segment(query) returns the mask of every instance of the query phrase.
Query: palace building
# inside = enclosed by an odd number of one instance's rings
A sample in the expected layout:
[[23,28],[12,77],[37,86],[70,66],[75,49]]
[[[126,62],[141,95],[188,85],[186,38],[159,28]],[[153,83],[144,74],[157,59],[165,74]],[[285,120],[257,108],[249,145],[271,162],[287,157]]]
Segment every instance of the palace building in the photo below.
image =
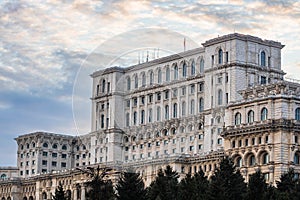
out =
[[269,183],[274,184],[279,177],[290,168],[294,168],[296,173],[300,173],[300,84],[284,80],[284,73],[281,68],[281,49],[285,46],[278,42],[263,39],[249,35],[235,33],[218,37],[204,42],[201,47],[128,67],[113,67],[94,72],[91,76],[93,80],[91,132],[81,136],[71,136],[42,132],[38,132],[22,135],[15,139],[18,145],[17,160],[17,168],[12,168],[15,175],[8,175],[5,169],[0,168],[0,200],[41,200],[50,199],[60,181],[72,200],[85,200],[85,185],[86,177],[78,168],[94,167],[99,165],[121,171],[128,168],[133,168],[142,175],[147,186],[153,181],[159,169],[169,165],[183,177],[188,173],[194,173],[201,169],[210,177],[218,166],[218,162],[226,155],[231,156],[247,182],[249,175],[260,169]]

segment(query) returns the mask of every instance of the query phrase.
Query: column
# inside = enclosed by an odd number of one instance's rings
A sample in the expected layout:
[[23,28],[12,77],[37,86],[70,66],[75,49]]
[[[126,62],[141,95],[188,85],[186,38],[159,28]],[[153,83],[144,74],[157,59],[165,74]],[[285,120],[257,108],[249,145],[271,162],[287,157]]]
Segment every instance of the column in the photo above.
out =
[[85,187],[83,184],[81,187],[81,200],[86,200],[85,191]]

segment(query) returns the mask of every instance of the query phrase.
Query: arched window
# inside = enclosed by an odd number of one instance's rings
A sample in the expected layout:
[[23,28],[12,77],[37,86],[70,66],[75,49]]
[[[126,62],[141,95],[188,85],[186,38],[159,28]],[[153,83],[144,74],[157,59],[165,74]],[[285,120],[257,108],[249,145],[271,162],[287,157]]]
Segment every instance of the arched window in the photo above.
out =
[[141,124],[144,124],[145,120],[145,111],[143,109],[141,112],[141,121],[140,119]]
[[261,111],[261,121],[263,121],[267,120],[268,116],[268,112],[267,108],[263,108]]
[[182,76],[185,77],[187,76],[187,65],[185,61],[184,60],[182,71]]
[[201,59],[200,62],[200,73],[204,73],[204,59]]
[[249,162],[249,166],[254,166],[256,164],[255,157],[253,154],[251,155],[250,156],[248,162]]
[[235,166],[238,167],[242,167],[242,158],[239,156],[238,156],[235,161]]
[[223,53],[222,49],[219,49],[218,54],[218,63],[221,64],[223,63]]
[[142,75],[142,87],[145,87],[146,85],[146,76],[144,72]]
[[55,149],[57,149],[57,144],[53,144],[52,148]]
[[169,118],[169,106],[167,104],[165,107],[165,119],[168,120]]
[[7,178],[6,174],[2,174],[0,177],[0,179],[6,179]]
[[182,116],[185,116],[186,114],[186,103],[184,102],[182,102]]
[[218,105],[222,105],[223,99],[223,93],[221,89],[219,89],[218,92]]
[[159,107],[157,107],[156,118],[157,116],[157,121],[160,121],[161,119],[161,108]]
[[158,83],[161,83],[162,81],[162,74],[161,69],[158,69],[158,76],[157,77]]
[[46,143],[43,143],[43,147],[46,148],[48,148],[48,143],[44,142]]
[[202,112],[204,109],[204,99],[201,97],[199,100],[199,112]]
[[148,111],[148,122],[152,122],[152,110],[151,107]]
[[152,70],[150,73],[150,80],[149,84],[152,85],[153,85],[154,81],[154,74]]
[[251,109],[248,113],[248,117],[247,122],[249,123],[253,123],[254,121],[254,111],[252,110]]
[[126,113],[126,122],[125,123],[127,127],[130,125],[130,117],[129,113]]
[[46,192],[43,192],[42,195],[42,200],[47,200],[47,196]]
[[65,145],[63,145],[62,148],[62,150],[67,150],[67,146]]
[[263,155],[262,153],[262,164],[268,164],[269,162],[269,155],[266,151]]
[[105,118],[103,113],[102,115],[101,113],[101,119],[100,120],[101,124],[101,128],[104,128],[104,120],[105,122],[104,118]]
[[177,80],[178,78],[178,68],[177,64],[175,64],[174,69],[174,80]]
[[241,112],[240,114],[239,112],[235,114],[235,125],[240,125],[241,123]]
[[133,116],[133,124],[136,125],[137,121],[137,113],[138,112],[134,111]]
[[138,76],[136,74],[134,78],[134,84],[135,82],[134,86],[135,84],[135,88],[138,88]]
[[191,64],[191,74],[192,76],[195,75],[195,70],[196,72],[195,68],[195,64],[194,59]]
[[165,74],[166,78],[166,82],[169,82],[170,80],[170,69],[168,66],[166,69],[166,76]]
[[261,62],[261,66],[266,66],[266,56],[265,51],[262,51],[260,55],[261,59],[260,60]]
[[103,80],[102,83],[102,93],[106,92],[105,91],[105,80]]
[[173,118],[177,118],[177,103],[174,103],[173,106]]
[[191,114],[193,115],[195,112],[195,101],[193,100],[191,100],[190,113]]
[[300,153],[298,150],[296,153],[295,151],[294,158],[294,163],[295,165],[299,165],[300,163]]
[[300,108],[297,108],[295,111],[295,120],[300,120]]
[[35,142],[33,142],[32,145],[33,148],[35,148]]
[[129,91],[131,88],[131,81],[130,77],[127,77],[127,90]]

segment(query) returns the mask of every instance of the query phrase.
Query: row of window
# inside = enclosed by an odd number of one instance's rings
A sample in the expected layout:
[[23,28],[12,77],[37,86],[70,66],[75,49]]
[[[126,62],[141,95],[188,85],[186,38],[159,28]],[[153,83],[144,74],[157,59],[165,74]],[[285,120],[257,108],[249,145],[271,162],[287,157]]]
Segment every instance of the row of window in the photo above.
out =
[[260,154],[257,158],[256,158],[254,154],[252,153],[247,154],[244,159],[244,161],[240,155],[236,156],[234,160],[235,164],[237,167],[241,167],[245,166],[249,167],[257,165],[264,165],[269,163],[270,162],[270,158],[269,154],[265,151],[261,153]]
[[[52,156],[53,158],[57,158],[58,157],[58,153],[54,152],[53,151]],[[45,158],[46,157],[48,156],[48,152],[43,151],[42,154]],[[61,158],[66,159],[67,158],[67,154],[63,154],[65,153],[61,154]]]
[[[177,103],[172,104],[172,105],[171,109],[169,105],[165,105],[163,111],[163,119],[162,116],[162,110],[160,106],[157,106],[155,110],[155,114],[156,118],[154,120],[154,116],[153,110],[152,108],[148,109],[146,114],[146,110],[141,110],[139,114],[139,124],[151,123],[151,122],[164,120],[168,120],[171,118],[178,118],[178,117],[182,116],[186,116],[187,114],[194,115],[195,113],[195,100],[191,100],[188,114],[186,110],[187,106],[185,101],[184,100],[181,104],[181,109],[180,116],[179,116],[178,112],[179,108]],[[137,125],[138,123],[138,112],[134,111],[131,119],[130,117],[130,113],[126,113],[125,120],[125,124],[127,127],[131,125]],[[198,101],[198,112],[202,112],[204,109],[204,100],[205,99],[201,98]],[[130,118],[132,121],[132,123],[130,123]],[[146,121],[146,117],[147,115],[147,119]]]
[[[56,143],[52,145],[52,149],[58,149],[58,144]],[[49,146],[47,142],[44,142],[42,146],[45,148],[48,148]],[[62,145],[61,149],[63,150],[67,150],[67,145],[63,144],[65,145]]]
[[[263,121],[267,120],[268,118],[268,109],[264,107],[265,108],[262,108],[260,116],[260,120]],[[254,111],[253,110],[249,110],[251,111],[248,111],[247,116],[247,121],[245,122],[249,123],[253,123],[255,119]],[[240,125],[242,122],[242,116],[240,112],[237,112],[235,115],[235,125]]]
[[[56,161],[52,161],[51,164],[52,167],[57,167],[58,166],[58,162]],[[46,160],[42,160],[42,166],[47,166],[48,165],[48,161]],[[66,162],[61,162],[60,165],[61,163],[61,168],[66,168],[67,164]]]
[[[149,80],[148,83],[149,85],[153,85],[156,81],[156,83],[161,84],[163,80],[163,73],[164,75],[164,81],[167,82],[171,81],[171,69],[172,71],[172,79],[174,80],[178,80],[179,78],[179,68],[177,63],[173,63],[171,68],[168,66],[165,67],[164,72],[159,68],[157,69],[156,80],[155,82],[155,80],[154,73],[151,69],[148,73]],[[131,90],[132,87],[136,89],[141,86],[141,87],[145,87],[147,85],[147,77],[145,72],[142,72],[139,76],[135,73],[132,78],[133,82],[133,87],[132,86],[132,82],[130,77],[129,76],[126,78],[126,82],[127,88],[126,86],[127,91]],[[196,64],[194,60],[192,60],[189,67],[189,63],[187,61],[183,61],[180,65],[181,72],[182,74],[182,78],[186,78],[188,75],[188,68],[190,67],[190,73],[189,75],[192,76],[196,75],[196,68],[197,68]],[[198,64],[199,69],[199,73],[204,73],[204,61],[205,60],[201,59]],[[141,83],[139,83],[139,80],[141,80]]]
[[[255,120],[255,114],[253,110],[250,110],[249,112],[248,110],[246,122],[249,123],[253,123]],[[268,118],[268,109],[264,107],[265,108],[262,108],[260,115],[260,120],[263,121],[267,120]],[[242,116],[240,112],[237,112],[235,115],[235,125],[240,125],[242,122]],[[300,108],[296,108],[295,111],[295,120],[300,120]]]
[[231,147],[233,148],[252,145],[264,144],[262,143],[267,144],[269,143],[269,138],[270,137],[266,136],[263,138],[261,137],[248,139],[240,140],[233,140],[231,143]]

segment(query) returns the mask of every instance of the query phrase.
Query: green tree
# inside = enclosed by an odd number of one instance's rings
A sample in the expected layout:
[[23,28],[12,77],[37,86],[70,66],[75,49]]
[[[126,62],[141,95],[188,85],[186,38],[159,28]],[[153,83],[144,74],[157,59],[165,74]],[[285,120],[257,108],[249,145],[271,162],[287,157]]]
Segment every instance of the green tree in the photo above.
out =
[[109,180],[108,173],[112,170],[108,168],[100,169],[99,166],[95,169],[93,168],[89,168],[88,167],[89,171],[83,171],[92,179],[86,182],[87,189],[87,193],[86,195],[88,200],[111,200],[115,198],[115,196],[112,182]]
[[144,183],[142,179],[139,174],[131,172],[123,172],[116,186],[117,195],[117,199],[120,200],[145,200],[146,198],[146,191]]
[[209,182],[207,178],[202,170],[200,170],[200,171],[194,174],[194,176],[191,176],[191,174],[187,174],[185,178],[180,182],[179,187],[179,192],[178,196],[180,200],[187,200],[185,199],[192,200],[205,200],[208,198],[207,193],[207,191],[209,187]]
[[148,193],[147,195],[149,200],[175,200],[179,198],[177,198],[178,190],[178,180],[179,176],[177,172],[172,170],[172,168],[168,165],[164,171],[160,169],[156,178],[150,185],[148,189]]
[[290,167],[289,171],[281,175],[280,180],[276,182],[279,195],[279,198],[277,198],[282,200],[286,199],[290,199],[293,200],[293,199],[297,200],[300,199],[299,189],[300,189],[299,183],[299,179],[295,178],[295,174],[293,169],[291,168]]
[[250,176],[248,184],[247,193],[247,200],[259,200],[270,199],[268,198],[267,197],[268,187],[267,183],[266,183],[263,175],[259,169],[258,171],[251,175]]
[[211,178],[209,194],[209,198],[213,200],[226,199],[235,200],[239,200],[243,199],[244,195],[246,192],[246,185],[244,181],[244,179],[240,173],[235,167],[231,159],[227,157],[225,157],[225,158],[221,160],[219,169],[217,169],[215,173]]
[[52,196],[53,200],[67,200],[65,192],[61,183],[60,182],[58,186],[55,190],[55,194],[56,195]]

